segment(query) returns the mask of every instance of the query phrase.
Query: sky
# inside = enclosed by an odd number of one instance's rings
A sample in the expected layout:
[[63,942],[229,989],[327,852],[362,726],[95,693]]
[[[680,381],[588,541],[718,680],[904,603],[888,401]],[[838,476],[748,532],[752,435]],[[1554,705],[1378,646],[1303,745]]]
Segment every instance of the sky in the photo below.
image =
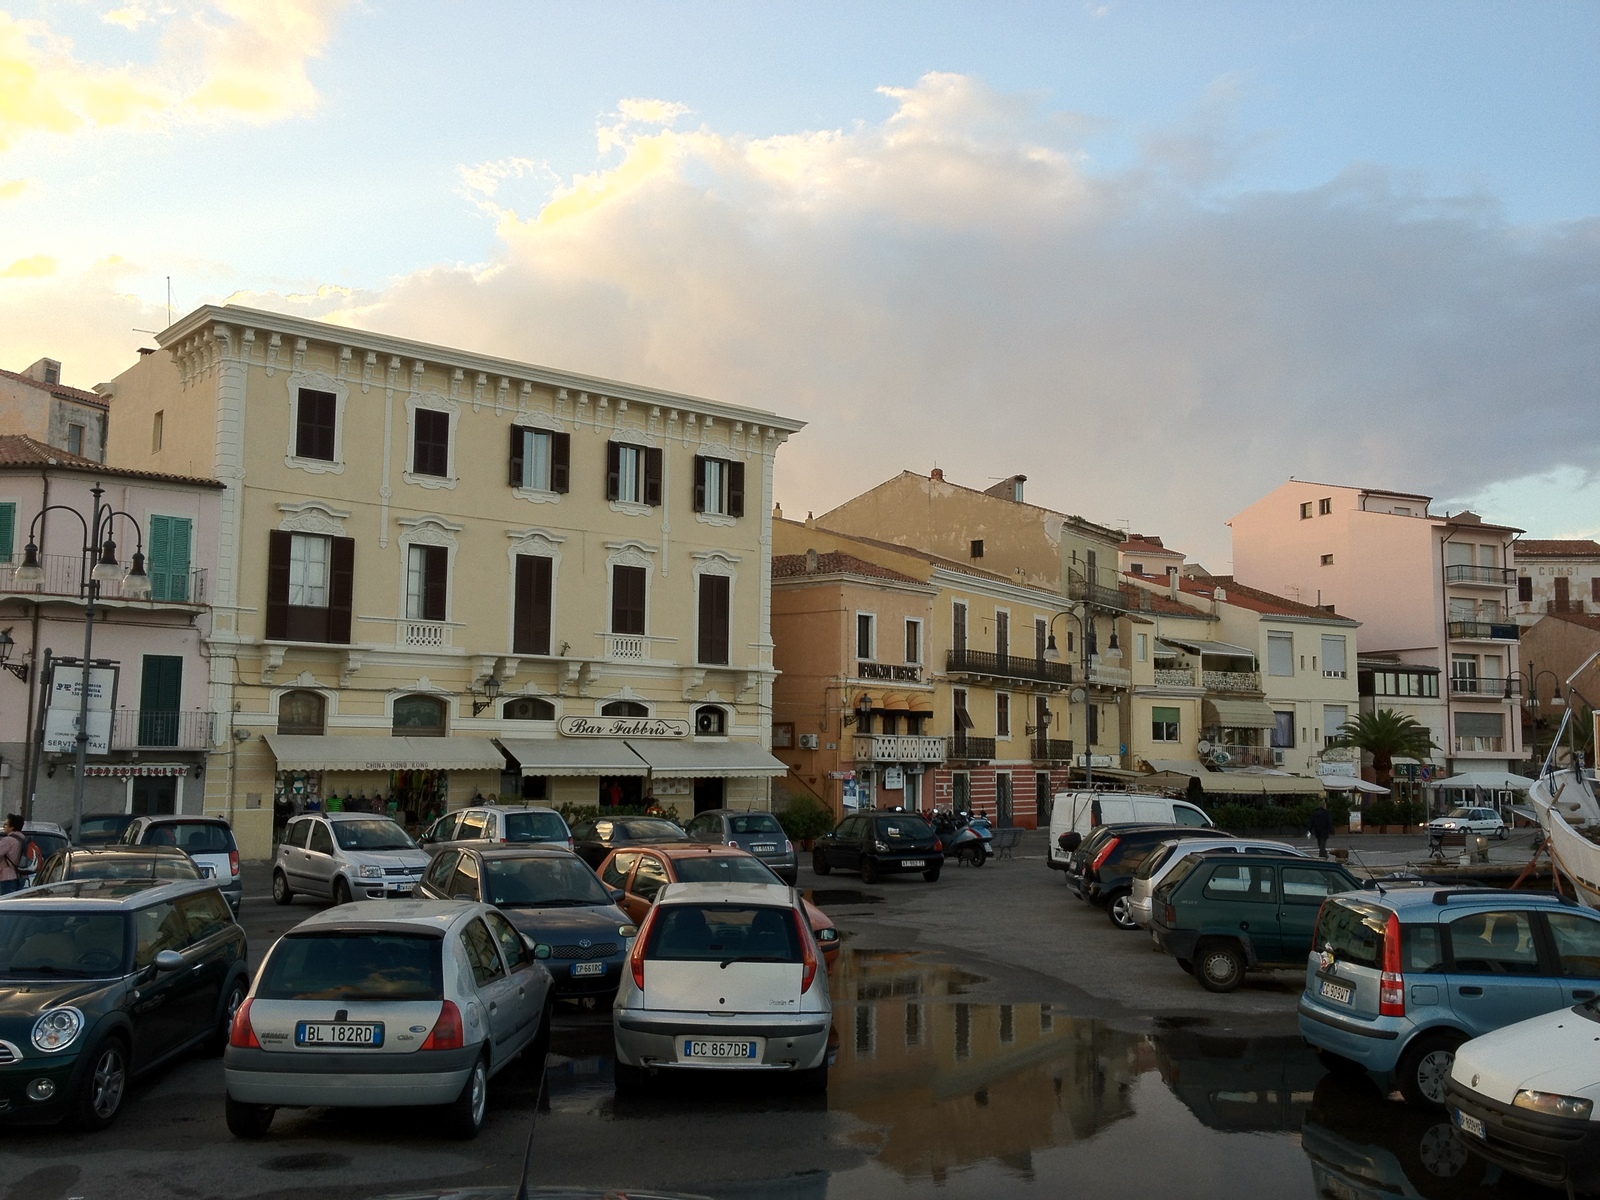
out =
[[905,468],[980,487],[1021,472],[1031,501],[1165,539],[1218,571],[1230,561],[1227,518],[1290,477],[1420,491],[1548,538],[1600,534],[1600,4],[1146,3],[424,3],[321,0],[0,0],[0,367],[58,357],[67,382],[87,387],[126,368],[172,313],[229,300],[777,411],[811,423],[779,452],[776,492],[788,515],[821,512]]

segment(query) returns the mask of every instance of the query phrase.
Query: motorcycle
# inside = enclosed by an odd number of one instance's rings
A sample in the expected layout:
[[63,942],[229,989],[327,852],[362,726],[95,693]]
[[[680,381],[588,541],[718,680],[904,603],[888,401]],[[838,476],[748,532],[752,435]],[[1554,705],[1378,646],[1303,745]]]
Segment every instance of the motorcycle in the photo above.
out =
[[981,867],[993,853],[993,832],[985,817],[970,818],[965,814],[940,814],[934,825],[944,842],[946,856],[959,862]]

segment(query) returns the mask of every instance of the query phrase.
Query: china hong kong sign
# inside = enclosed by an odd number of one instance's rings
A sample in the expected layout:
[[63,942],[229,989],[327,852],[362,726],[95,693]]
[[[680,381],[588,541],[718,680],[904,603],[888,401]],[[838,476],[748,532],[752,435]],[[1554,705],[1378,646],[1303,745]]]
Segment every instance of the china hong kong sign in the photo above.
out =
[[686,738],[691,732],[688,720],[626,717],[586,717],[566,716],[559,721],[558,730],[563,736],[580,737]]

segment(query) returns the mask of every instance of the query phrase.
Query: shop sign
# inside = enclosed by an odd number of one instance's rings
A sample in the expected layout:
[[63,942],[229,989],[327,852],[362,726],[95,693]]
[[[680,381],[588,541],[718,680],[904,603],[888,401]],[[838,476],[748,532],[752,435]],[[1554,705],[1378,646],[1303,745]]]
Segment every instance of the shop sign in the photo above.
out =
[[885,767],[883,774],[883,781],[882,786],[887,790],[898,790],[904,788],[904,770],[899,767]]
[[91,666],[85,673],[79,660],[58,660],[52,666],[45,720],[43,747],[47,753],[75,753],[86,673],[88,697],[87,754],[103,755],[110,752],[112,718],[118,681],[118,668],[113,664]]
[[842,800],[843,808],[848,812],[855,812],[861,806],[861,792],[858,780],[854,778],[847,778],[842,785]]
[[558,723],[558,730],[563,736],[580,737],[685,738],[691,733],[688,720],[623,717],[589,717],[565,716]]

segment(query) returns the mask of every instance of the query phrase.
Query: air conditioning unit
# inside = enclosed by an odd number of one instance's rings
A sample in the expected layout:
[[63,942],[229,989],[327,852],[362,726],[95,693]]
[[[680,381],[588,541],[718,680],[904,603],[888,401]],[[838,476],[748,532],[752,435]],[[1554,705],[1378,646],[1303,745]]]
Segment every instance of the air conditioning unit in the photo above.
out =
[[803,750],[817,750],[820,745],[820,735],[815,733],[801,733],[798,738],[799,748]]
[[1280,766],[1284,765],[1285,759],[1285,753],[1283,749],[1273,749],[1272,753],[1273,757],[1273,762],[1275,766]]

